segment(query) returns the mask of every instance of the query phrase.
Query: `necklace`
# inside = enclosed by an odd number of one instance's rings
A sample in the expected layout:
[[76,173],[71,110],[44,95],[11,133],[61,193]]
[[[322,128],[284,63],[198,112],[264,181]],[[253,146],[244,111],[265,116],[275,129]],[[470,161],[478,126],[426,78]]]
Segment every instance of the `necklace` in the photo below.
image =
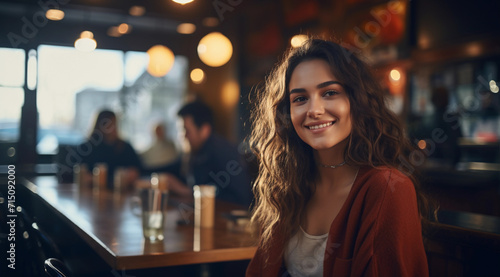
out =
[[347,161],[342,161],[344,162],[334,165],[328,165],[320,164],[320,166],[327,168],[334,168],[332,169],[343,166],[346,162]]

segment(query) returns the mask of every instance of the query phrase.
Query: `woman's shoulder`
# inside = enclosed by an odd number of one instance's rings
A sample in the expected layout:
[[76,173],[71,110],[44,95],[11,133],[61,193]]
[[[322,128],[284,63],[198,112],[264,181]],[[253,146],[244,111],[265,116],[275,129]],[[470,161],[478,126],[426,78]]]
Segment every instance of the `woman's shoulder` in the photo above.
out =
[[392,167],[385,166],[371,167],[368,166],[360,168],[360,171],[363,171],[363,174],[365,178],[376,179],[381,179],[386,180],[389,178],[406,179],[411,182],[411,179],[407,175],[396,168]]
[[383,194],[387,192],[387,191],[394,192],[398,191],[402,192],[409,191],[414,191],[414,185],[411,179],[407,175],[395,168],[384,166],[379,167],[368,167],[360,169],[364,171],[359,181],[362,189],[366,190],[367,193],[376,194]]

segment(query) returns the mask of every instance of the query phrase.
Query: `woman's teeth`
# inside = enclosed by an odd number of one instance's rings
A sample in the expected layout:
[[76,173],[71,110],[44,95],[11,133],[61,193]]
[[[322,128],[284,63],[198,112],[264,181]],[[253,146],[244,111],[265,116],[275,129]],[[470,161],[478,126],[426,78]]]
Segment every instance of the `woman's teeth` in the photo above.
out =
[[313,126],[309,126],[309,129],[313,130],[316,129],[327,127],[333,125],[333,122],[328,122],[330,123],[326,123],[318,125]]

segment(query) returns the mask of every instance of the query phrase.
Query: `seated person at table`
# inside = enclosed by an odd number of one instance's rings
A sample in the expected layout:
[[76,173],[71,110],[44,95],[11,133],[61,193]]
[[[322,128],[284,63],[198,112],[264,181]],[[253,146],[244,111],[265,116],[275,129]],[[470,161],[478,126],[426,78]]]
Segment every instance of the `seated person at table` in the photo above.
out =
[[248,206],[252,200],[249,176],[247,172],[247,167],[241,156],[233,145],[213,132],[213,119],[211,110],[201,102],[197,101],[185,105],[177,114],[182,117],[185,131],[185,137],[190,147],[190,151],[187,156],[187,159],[180,159],[172,165],[156,170],[158,171],[169,172],[168,177],[169,187],[170,191],[182,196],[192,196],[193,192],[192,189],[194,185],[203,184],[211,184],[217,186],[217,199]]
[[253,128],[250,142],[259,157],[259,174],[255,182],[256,201],[252,219],[260,229],[260,241],[255,255],[247,269],[247,276],[384,276],[428,276],[428,266],[423,242],[421,224],[429,212],[414,176],[407,176],[402,170],[400,159],[414,149],[406,138],[399,120],[385,105],[383,91],[365,63],[337,43],[316,39],[310,39],[297,48],[290,49],[266,81],[266,87],[254,98],[258,100],[253,111]]
[[[82,154],[82,164],[86,164],[90,172],[95,165],[99,163],[105,163],[107,166],[107,188],[113,188],[113,177],[115,169],[122,167],[125,171],[123,184],[127,185],[131,185],[139,176],[142,166],[140,159],[131,145],[125,141],[119,138],[118,134],[117,121],[115,113],[111,111],[105,110],[98,114],[93,130],[87,141],[78,147]],[[86,176],[87,182],[91,182],[91,175]]]
[[146,151],[141,154],[143,164],[146,169],[152,168],[156,168],[162,166],[167,165],[175,161],[179,155],[175,145],[172,140],[169,139],[166,134],[166,129],[164,123],[155,124],[154,131],[155,141]]

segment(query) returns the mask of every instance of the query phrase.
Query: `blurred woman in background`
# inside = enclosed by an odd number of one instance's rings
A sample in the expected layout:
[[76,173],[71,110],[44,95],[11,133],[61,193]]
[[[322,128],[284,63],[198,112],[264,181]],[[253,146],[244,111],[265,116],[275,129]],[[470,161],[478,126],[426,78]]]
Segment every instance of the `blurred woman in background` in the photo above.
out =
[[[95,122],[93,130],[86,142],[79,146],[82,157],[82,164],[86,164],[91,171],[97,164],[105,163],[107,167],[107,188],[113,188],[113,179],[115,170],[119,168],[123,170],[121,184],[129,186],[138,178],[142,169],[142,165],[139,157],[131,145],[119,137],[116,116],[114,112],[107,110],[103,110],[98,115]],[[87,176],[87,180],[91,181],[91,176]]]

